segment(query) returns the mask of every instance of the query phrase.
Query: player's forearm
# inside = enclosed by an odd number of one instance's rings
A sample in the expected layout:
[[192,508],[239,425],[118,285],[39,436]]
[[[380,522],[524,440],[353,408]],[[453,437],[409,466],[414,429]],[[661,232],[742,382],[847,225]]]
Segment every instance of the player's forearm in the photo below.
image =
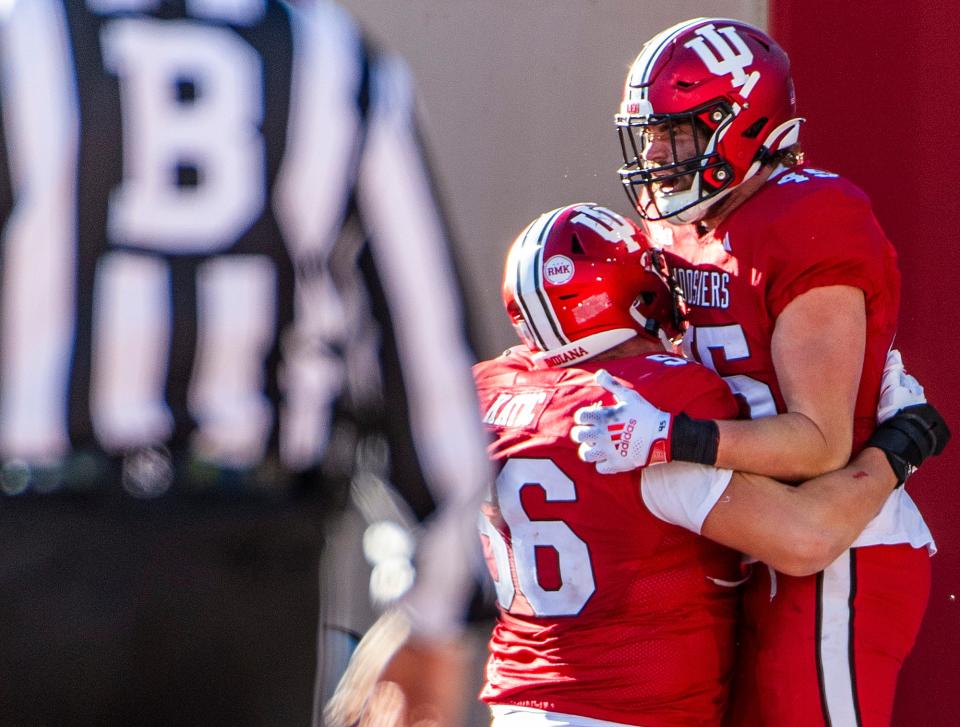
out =
[[849,459],[852,442],[852,430],[844,436],[826,436],[811,419],[800,413],[789,413],[755,420],[718,421],[719,440],[716,466],[746,472],[751,472],[791,482],[808,479],[843,466]]
[[925,401],[921,387],[910,377],[904,377],[901,365],[899,374],[893,369],[893,380],[885,382],[881,410],[896,401],[903,408],[880,424],[864,450],[847,466],[804,482],[794,487],[759,475],[733,472],[721,497],[717,499],[699,529],[704,536],[754,556],[784,573],[800,576],[820,571],[850,546],[883,506],[892,491],[929,457],[939,455],[950,440],[950,430],[938,411]]
[[805,554],[806,562],[799,564],[806,573],[818,572],[831,563],[851,545],[881,509],[897,485],[897,479],[883,452],[871,447],[863,451],[846,467],[817,477],[789,490],[797,501],[795,507],[807,514],[798,524],[807,531],[802,534],[812,546]]
[[869,447],[846,468],[809,480],[796,488],[759,475],[735,473],[724,494],[704,521],[702,532],[705,536],[746,553],[789,575],[807,575],[823,569],[849,547],[879,510],[896,485],[896,478],[883,453]]

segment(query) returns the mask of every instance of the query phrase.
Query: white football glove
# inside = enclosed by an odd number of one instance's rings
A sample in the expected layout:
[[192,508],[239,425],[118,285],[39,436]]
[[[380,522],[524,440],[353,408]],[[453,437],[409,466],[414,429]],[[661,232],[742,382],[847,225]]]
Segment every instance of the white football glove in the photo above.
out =
[[882,377],[880,396],[877,411],[877,423],[879,424],[887,420],[903,408],[914,405],[926,403],[923,386],[912,376],[905,372],[900,352],[892,348],[887,355]]
[[575,426],[571,429],[570,438],[579,445],[578,456],[583,462],[595,464],[598,474],[615,474],[669,461],[669,438],[672,420],[671,415],[656,408],[635,391],[619,383],[607,372],[601,369],[594,374],[596,383],[615,396],[616,404],[609,406],[594,405],[578,409],[574,415]]

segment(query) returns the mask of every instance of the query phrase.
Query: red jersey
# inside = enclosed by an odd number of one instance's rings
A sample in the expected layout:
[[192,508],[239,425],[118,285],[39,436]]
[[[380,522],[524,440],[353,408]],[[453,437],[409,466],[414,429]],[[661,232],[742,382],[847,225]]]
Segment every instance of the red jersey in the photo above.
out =
[[[896,328],[900,280],[895,251],[877,223],[865,193],[836,175],[801,166],[774,176],[708,234],[698,237],[695,226],[650,225],[651,235],[665,250],[688,300],[690,327],[684,339],[684,352],[721,374],[741,401],[741,416],[755,418],[786,412],[771,357],[771,341],[777,318],[792,300],[815,287],[848,285],[864,291],[866,312],[866,351],[854,413],[853,448],[858,452],[873,431],[883,365]],[[921,545],[933,543],[919,513],[903,488],[898,488],[850,549],[818,575],[796,578],[757,568],[745,589],[736,681],[727,727],[825,727],[832,724],[888,725],[897,671],[915,638],[929,589],[929,564]]]
[[859,188],[834,174],[800,166],[775,176],[710,232],[699,238],[695,226],[650,225],[655,243],[662,244],[688,302],[690,326],[684,341],[684,353],[720,373],[739,397],[742,417],[757,418],[786,411],[772,362],[770,343],[777,317],[794,298],[816,287],[844,285],[861,289],[865,295],[867,332],[864,365],[855,409],[854,451],[858,451],[873,432],[883,364],[895,332],[899,302],[900,279],[896,253],[874,217],[868,198]]
[[726,703],[734,652],[733,636],[737,591],[716,581],[730,582],[739,576],[739,554],[656,517],[642,503],[639,472],[604,477],[579,459],[569,435],[574,411],[595,402],[613,403],[613,397],[593,382],[593,373],[601,367],[635,388],[658,407],[699,417],[728,418],[736,414],[736,402],[717,375],[689,361],[661,354],[584,364],[577,368],[535,368],[526,348],[519,347],[474,368],[484,419],[495,438],[490,451],[499,469],[495,495],[486,505],[481,525],[487,560],[497,588],[500,614],[493,633],[482,699],[488,702],[534,708],[647,727],[718,724]]

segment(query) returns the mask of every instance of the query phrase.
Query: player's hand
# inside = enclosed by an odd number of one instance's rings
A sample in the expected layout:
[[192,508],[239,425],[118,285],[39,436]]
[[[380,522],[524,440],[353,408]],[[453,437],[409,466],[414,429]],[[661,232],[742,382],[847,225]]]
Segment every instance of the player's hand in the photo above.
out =
[[[378,688],[383,690],[388,685],[397,693],[402,695],[400,717],[395,727],[445,727],[462,724],[463,707],[469,697],[468,658],[464,646],[456,642],[433,642],[411,638],[398,650],[381,676]],[[382,713],[381,719],[390,714],[390,709],[384,709],[372,700],[365,715],[369,720],[378,712]]]
[[656,408],[635,391],[619,383],[607,372],[601,369],[595,373],[595,382],[615,396],[616,402],[612,407],[595,405],[577,410],[574,415],[575,424],[570,433],[571,439],[579,444],[578,455],[583,462],[594,463],[599,474],[615,474],[669,461],[669,441],[672,419],[671,415]]
[[911,375],[905,371],[900,352],[894,348],[888,352],[882,376],[880,396],[877,411],[877,424],[885,422],[902,409],[909,406],[926,403],[926,399],[923,386]]
[[468,658],[464,647],[459,642],[425,640],[410,633],[409,623],[400,610],[391,610],[382,615],[360,642],[339,684],[324,710],[324,723],[329,727],[447,727],[461,723],[462,706],[465,702]]

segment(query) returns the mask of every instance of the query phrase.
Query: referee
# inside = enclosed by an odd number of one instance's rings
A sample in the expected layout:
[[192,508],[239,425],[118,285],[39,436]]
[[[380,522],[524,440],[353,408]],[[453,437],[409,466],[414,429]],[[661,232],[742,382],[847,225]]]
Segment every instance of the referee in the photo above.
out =
[[451,635],[467,589],[465,545],[469,506],[487,482],[487,466],[469,371],[471,359],[448,241],[417,142],[409,80],[398,61],[372,54],[343,10],[322,1],[293,6],[278,0],[0,0],[0,214],[0,690],[0,725],[306,725],[312,720],[317,654],[318,563],[323,533],[359,482],[391,482],[423,525],[407,619],[426,645]]

